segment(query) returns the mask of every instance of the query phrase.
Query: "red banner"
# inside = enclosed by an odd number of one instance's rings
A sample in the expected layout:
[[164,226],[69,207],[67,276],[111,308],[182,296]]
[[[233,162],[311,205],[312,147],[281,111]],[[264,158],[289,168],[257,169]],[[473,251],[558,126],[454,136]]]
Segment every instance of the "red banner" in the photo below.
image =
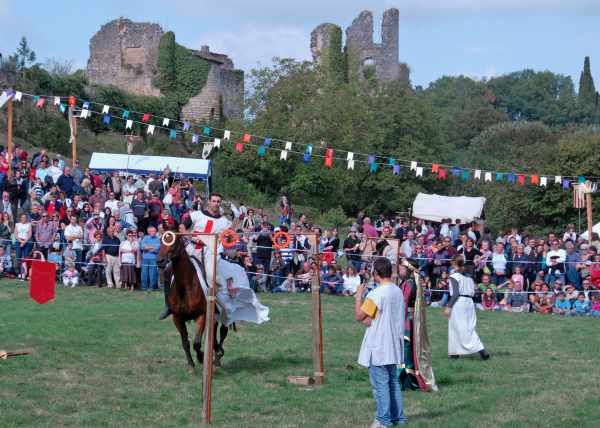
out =
[[56,265],[54,263],[38,260],[31,260],[31,278],[29,291],[30,293],[30,297],[39,304],[44,304],[55,298]]

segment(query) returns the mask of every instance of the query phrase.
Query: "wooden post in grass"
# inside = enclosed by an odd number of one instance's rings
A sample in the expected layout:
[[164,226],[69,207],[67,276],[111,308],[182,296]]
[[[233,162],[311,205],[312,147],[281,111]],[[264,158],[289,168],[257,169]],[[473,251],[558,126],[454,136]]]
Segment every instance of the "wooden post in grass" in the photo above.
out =
[[73,107],[70,106],[68,115],[69,119],[69,123],[71,130],[71,136],[70,140],[72,147],[72,167],[75,168],[75,162],[77,158],[77,123],[76,118],[74,114]]
[[213,248],[213,275],[211,284],[207,284],[209,287],[209,294],[207,297],[207,313],[206,315],[207,331],[205,339],[205,348],[203,366],[203,401],[202,420],[205,425],[210,425],[212,422],[212,386],[214,345],[215,331],[215,323],[216,285],[216,275],[218,251],[218,235],[213,234],[211,237],[213,241],[211,244]]
[[317,268],[316,273],[313,277],[311,288],[312,302],[312,336],[313,342],[312,351],[314,384],[321,385],[324,383],[324,370],[323,347],[322,312],[321,302],[320,285],[321,253],[317,252],[316,255],[316,262]]
[[596,189],[593,189],[593,185],[590,181],[586,181],[585,185],[586,199],[587,222],[588,226],[588,242],[591,243],[592,241],[592,231],[593,227],[592,210],[592,192]]
[[8,172],[10,178],[12,171],[13,145],[13,102],[12,97],[7,100],[7,140],[8,162]]

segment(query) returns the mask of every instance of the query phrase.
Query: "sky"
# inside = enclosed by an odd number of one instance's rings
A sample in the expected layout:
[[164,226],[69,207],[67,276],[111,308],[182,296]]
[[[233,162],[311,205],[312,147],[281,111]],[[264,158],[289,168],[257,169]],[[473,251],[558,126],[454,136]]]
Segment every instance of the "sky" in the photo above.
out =
[[199,49],[201,45],[209,45],[211,50],[229,55],[237,67],[247,71],[256,67],[269,65],[274,56],[310,60],[310,33],[319,23],[332,22],[345,29],[362,10],[374,11],[375,41],[379,41],[382,12],[393,6],[400,10],[400,61],[408,63],[413,84],[425,86],[444,75],[465,75],[476,78],[491,77],[527,68],[550,71],[571,76],[577,86],[585,55],[591,57],[593,76],[600,82],[600,0],[301,0],[168,0],[104,0],[98,1],[48,0],[0,0],[0,52],[5,55],[14,52],[20,38],[25,35],[41,63],[50,58],[73,61],[77,68],[85,68],[89,54],[89,40],[105,22],[121,17],[140,22],[157,22],[166,30],[174,31],[178,42],[190,48]]

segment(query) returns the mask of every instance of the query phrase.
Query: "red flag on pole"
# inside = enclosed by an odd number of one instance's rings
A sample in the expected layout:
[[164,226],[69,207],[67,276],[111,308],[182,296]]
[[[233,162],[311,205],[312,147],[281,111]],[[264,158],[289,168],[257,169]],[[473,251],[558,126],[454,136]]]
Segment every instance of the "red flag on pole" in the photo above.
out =
[[31,278],[29,291],[30,293],[30,297],[39,304],[44,304],[55,298],[56,265],[54,263],[38,260],[31,260]]

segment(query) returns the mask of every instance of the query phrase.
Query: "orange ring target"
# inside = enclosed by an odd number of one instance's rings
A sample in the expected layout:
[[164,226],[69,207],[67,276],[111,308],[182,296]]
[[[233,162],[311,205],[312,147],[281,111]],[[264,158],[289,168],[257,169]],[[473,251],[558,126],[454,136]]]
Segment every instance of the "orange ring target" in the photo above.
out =
[[[277,231],[273,236],[273,245],[276,249],[281,250],[281,249],[289,247],[290,241],[291,243],[291,238],[289,234],[287,232],[281,231]],[[283,238],[283,242],[279,242],[282,240]]]
[[229,228],[222,232],[220,236],[220,241],[224,248],[227,249],[232,248],[237,245],[240,239],[239,235],[233,230],[233,229]]

